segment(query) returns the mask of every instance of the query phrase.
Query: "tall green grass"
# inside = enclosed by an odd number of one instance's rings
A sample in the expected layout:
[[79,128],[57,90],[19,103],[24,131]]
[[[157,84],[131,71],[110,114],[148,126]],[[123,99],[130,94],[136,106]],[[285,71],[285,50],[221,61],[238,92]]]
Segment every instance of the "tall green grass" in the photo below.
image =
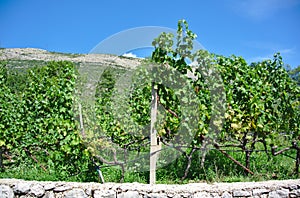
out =
[[[201,155],[198,151],[194,154],[192,164],[188,176],[185,180],[181,181],[187,162],[185,158],[181,156],[173,162],[164,167],[157,170],[157,183],[171,184],[178,183],[201,182],[237,182],[256,181],[271,180],[275,179],[279,180],[300,178],[292,172],[294,168],[295,160],[291,158],[296,154],[292,152],[289,152],[285,155],[273,156],[269,155],[264,152],[254,152],[251,156],[251,165],[250,170],[254,172],[254,175],[246,174],[244,170],[222,154],[216,150],[210,150],[207,155],[204,167],[201,167]],[[96,169],[92,165],[88,169],[80,171],[69,178],[61,174],[63,171],[51,169],[51,168],[45,171],[37,165],[27,162],[25,162],[17,167],[7,167],[0,174],[0,178],[13,178],[29,180],[60,181],[96,182],[100,182]],[[125,173],[123,182],[130,182],[149,183],[149,172],[126,171]],[[121,169],[115,166],[101,168],[102,173],[106,182],[120,182],[121,176]],[[230,150],[226,152],[240,162],[244,164],[245,157],[244,153]]]

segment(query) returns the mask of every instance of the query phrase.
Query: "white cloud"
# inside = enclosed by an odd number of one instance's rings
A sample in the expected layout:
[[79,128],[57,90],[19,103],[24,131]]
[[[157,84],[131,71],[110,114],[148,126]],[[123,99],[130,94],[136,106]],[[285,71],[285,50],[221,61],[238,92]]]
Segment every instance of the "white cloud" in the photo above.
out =
[[137,58],[137,55],[134,54],[130,52],[131,53],[125,53],[121,56],[132,58]]
[[271,17],[278,12],[284,9],[292,7],[300,3],[299,2],[298,0],[240,0],[238,1],[231,1],[233,9],[241,15],[255,20],[259,20]]
[[275,52],[273,53],[279,52],[282,54],[295,54],[296,52],[296,46],[293,47],[289,46],[289,48],[283,48],[283,45],[275,42],[259,41],[245,41],[241,43],[248,48],[250,47],[251,48],[257,49],[261,51],[270,52]]
[[253,51],[254,53],[258,55],[259,53],[259,56],[255,56],[247,59],[247,61],[248,63],[261,61],[268,59],[273,59],[274,54],[279,52],[283,58],[283,59],[293,57],[297,54],[297,47],[293,47],[289,46],[288,49],[286,45],[285,48],[283,45],[275,42],[261,41],[245,41],[244,40],[243,45],[249,49],[249,51]]
[[294,54],[295,54],[295,48],[290,48],[286,49],[278,50],[278,52],[281,52],[279,53],[287,55]]
[[250,58],[246,60],[248,64],[255,62],[262,62],[262,61],[270,59],[271,61],[273,59],[273,55],[268,55],[264,56],[259,56]]
[[264,60],[268,60],[268,59],[272,60],[275,53],[279,52],[283,58],[287,57],[293,54],[295,54],[295,48],[289,48],[285,49],[279,50],[274,50],[274,53],[272,54],[267,54],[263,56],[258,56],[250,58],[246,60],[249,63],[256,62],[260,62]]

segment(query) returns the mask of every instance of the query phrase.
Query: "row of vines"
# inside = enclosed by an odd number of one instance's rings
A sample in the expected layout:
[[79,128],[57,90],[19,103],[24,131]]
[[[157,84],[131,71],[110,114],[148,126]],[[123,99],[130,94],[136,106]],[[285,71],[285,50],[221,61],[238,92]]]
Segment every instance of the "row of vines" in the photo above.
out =
[[[251,169],[251,164],[256,162],[252,157],[255,152],[262,151],[270,158],[287,153],[295,160],[294,172],[299,174],[300,158],[300,89],[298,83],[291,78],[285,68],[280,54],[275,54],[273,59],[249,64],[241,57],[233,56],[227,57],[208,53],[203,50],[193,51],[193,42],[196,36],[188,27],[187,21],[181,20],[178,24],[177,38],[171,34],[163,33],[153,41],[154,50],[151,60],[145,60],[145,66],[140,70],[132,71],[131,80],[122,95],[118,89],[122,86],[118,82],[126,71],[110,67],[104,70],[98,80],[95,93],[95,105],[92,113],[80,111],[80,93],[76,82],[83,81],[77,65],[70,62],[50,62],[27,69],[9,67],[9,62],[0,61],[0,170],[5,171],[13,167],[34,164],[44,171],[53,170],[58,171],[62,180],[74,175],[80,180],[90,181],[97,177],[94,167],[120,166],[124,176],[124,171],[146,171],[142,166],[149,163],[150,139],[150,127],[151,85],[157,89],[158,119],[155,125],[157,132],[157,138],[161,148],[159,156],[161,167],[166,166],[172,162],[166,159],[178,160],[183,158],[184,162],[181,179],[192,177],[190,171],[199,157],[199,168],[212,158],[207,157],[212,150],[218,152],[242,169],[245,174],[256,174]],[[186,76],[187,87],[175,86],[178,74]],[[226,151],[230,149],[244,154],[243,162],[239,160]],[[159,66],[150,71],[148,67],[154,64]],[[123,115],[121,109],[126,108],[129,114]],[[197,61],[197,66],[188,63]],[[168,86],[164,82],[168,79]]]
[[94,175],[93,171],[90,171],[93,165],[89,155],[84,146],[77,130],[74,114],[72,108],[74,97],[75,80],[77,75],[75,65],[70,62],[51,62],[29,68],[18,68],[10,67],[7,61],[1,61],[0,66],[0,127],[1,169],[8,170],[18,166],[24,168],[33,164],[37,166],[47,173],[54,171],[59,172],[61,179],[65,181],[68,177],[78,175],[79,179],[85,180]]
[[[133,72],[132,83],[128,89],[124,88],[128,93],[125,98],[117,99],[122,103],[115,103],[115,96],[121,97],[116,83],[120,77],[113,74],[112,70],[105,70],[99,84],[98,103],[97,114],[100,120],[98,124],[104,134],[113,138],[108,141],[117,144],[117,150],[115,146],[110,146],[97,150],[103,154],[99,159],[108,164],[120,165],[124,171],[123,162],[132,160],[136,165],[136,161],[128,153],[133,150],[139,153],[137,158],[140,166],[146,166],[149,161],[141,162],[140,153],[150,152],[150,129],[146,126],[150,123],[151,85],[157,89],[159,108],[157,113],[160,118],[156,123],[157,137],[161,147],[159,164],[168,165],[170,158],[176,160],[176,155],[165,148],[171,148],[185,159],[185,167],[181,175],[182,179],[187,178],[193,161],[197,161],[200,152],[200,160],[197,166],[203,166],[207,155],[210,150],[216,150],[243,170],[245,174],[255,174],[250,167],[256,161],[252,157],[253,153],[264,152],[268,159],[280,155],[287,155],[294,159],[294,173],[299,174],[300,158],[300,116],[300,90],[296,81],[291,78],[285,66],[279,53],[275,54],[273,60],[266,60],[248,65],[244,58],[235,56],[226,57],[219,55],[211,54],[204,50],[193,51],[193,41],[197,36],[188,29],[188,24],[183,20],[178,23],[177,37],[171,34],[163,33],[153,41],[154,50],[151,61],[157,63],[158,67],[148,63],[145,67],[153,67],[152,72],[148,68]],[[174,90],[167,82],[179,80],[176,75],[192,76],[186,79],[197,97],[197,109],[194,108],[194,102],[189,95],[191,90],[184,87],[179,86]],[[185,100],[192,106],[189,110],[191,123],[185,122],[184,111],[187,107]],[[243,161],[236,160],[227,150],[244,153]],[[127,107],[128,111],[124,114],[122,109]],[[187,62],[197,62],[196,66]],[[125,107],[119,108],[124,103]],[[107,152],[106,156],[103,151]]]

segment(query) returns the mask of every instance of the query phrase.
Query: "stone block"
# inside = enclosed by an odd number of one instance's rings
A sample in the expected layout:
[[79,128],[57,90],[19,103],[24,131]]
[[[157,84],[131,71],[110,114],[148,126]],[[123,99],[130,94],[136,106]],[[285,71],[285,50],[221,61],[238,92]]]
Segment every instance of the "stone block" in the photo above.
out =
[[18,183],[14,186],[13,191],[17,194],[25,194],[29,192],[30,190],[30,186],[31,184],[26,182],[24,183],[20,183],[22,182]]
[[97,198],[116,198],[117,196],[116,197],[116,192],[111,190],[104,191],[96,190],[94,192],[94,196],[92,197]]
[[252,194],[253,192],[253,196],[265,194],[268,194],[269,192],[269,190],[264,188],[260,188],[262,189],[253,189]]
[[237,191],[233,191],[233,196],[236,197],[250,197],[251,196],[251,192],[243,190],[235,190]]
[[86,198],[88,197],[85,193],[83,189],[77,188],[79,189],[73,189],[69,191],[64,192],[64,194],[65,198]]
[[220,197],[225,198],[232,198],[232,195],[226,191],[222,194],[222,196]]
[[283,189],[279,190],[273,191],[269,193],[269,198],[288,198],[289,196],[289,190],[287,189]]
[[8,186],[6,185],[0,185],[0,198],[13,198],[15,197],[14,194],[13,190]]
[[31,186],[30,190],[30,194],[34,195],[36,197],[42,197],[45,193],[45,191],[42,185],[38,184],[33,184],[35,185]]
[[212,198],[212,197],[209,193],[205,192],[199,192],[197,193],[192,197],[197,198]]

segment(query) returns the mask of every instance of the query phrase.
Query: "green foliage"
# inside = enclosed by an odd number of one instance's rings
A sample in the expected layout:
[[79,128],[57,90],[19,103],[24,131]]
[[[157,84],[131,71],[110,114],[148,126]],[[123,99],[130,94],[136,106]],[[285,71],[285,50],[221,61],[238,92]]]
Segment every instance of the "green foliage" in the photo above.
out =
[[235,57],[227,58],[220,56],[217,57],[218,65],[226,88],[228,105],[228,109],[225,116],[227,121],[225,128],[228,134],[229,131],[239,138],[243,137],[245,133],[251,133],[262,138],[266,138],[271,132],[278,133],[289,131],[292,132],[299,130],[298,126],[289,122],[289,120],[293,122],[295,111],[297,111],[296,105],[297,101],[297,94],[299,94],[299,90],[293,81],[289,77],[287,72],[282,66],[281,57],[277,54],[276,54],[273,61],[270,60],[259,63],[252,63],[250,67],[246,64],[245,60],[239,57]]
[[294,69],[290,70],[289,69],[289,74],[291,78],[297,82],[298,86],[300,86],[300,64],[299,66]]
[[[240,57],[233,56],[228,58],[221,56],[216,56],[217,67],[221,72],[225,87],[227,99],[227,110],[225,114],[225,122],[221,139],[218,141],[223,145],[233,145],[241,148],[245,153],[246,157],[245,161],[246,167],[250,168],[250,156],[256,149],[256,143],[263,143],[265,150],[271,149],[274,145],[287,147],[292,145],[294,141],[298,141],[299,131],[299,88],[289,76],[287,72],[283,67],[282,57],[276,53],[273,60],[267,60],[262,62],[252,63],[249,67],[244,60]],[[286,138],[282,140],[282,135]]]
[[[145,149],[149,128],[140,135],[129,133],[138,130],[133,128],[130,121],[120,121],[132,119],[141,125],[149,124],[150,120],[151,84],[146,78],[154,80],[158,92],[160,109],[158,113],[160,119],[156,122],[156,127],[160,141],[167,145],[176,139],[175,149],[182,153],[182,157],[188,161],[179,168],[181,174],[186,166],[186,172],[177,177],[186,178],[189,174],[189,163],[195,160],[193,153],[196,149],[198,153],[204,148],[213,148],[220,151],[225,147],[245,153],[237,159],[247,169],[255,168],[251,165],[252,156],[259,148],[267,153],[268,159],[271,152],[275,156],[274,147],[282,148],[289,147],[299,151],[299,147],[297,147],[299,134],[299,88],[284,68],[280,54],[275,54],[273,59],[248,65],[243,58],[234,56],[226,57],[209,53],[203,50],[193,51],[193,41],[197,36],[190,31],[186,21],[182,20],[178,22],[176,42],[174,44],[174,35],[167,33],[162,33],[152,42],[155,49],[152,55],[152,61],[161,65],[150,72],[146,70],[140,70],[135,74],[138,80],[133,82],[128,91],[130,95],[121,102],[132,112],[125,118],[120,118],[112,112],[112,104],[110,99],[114,93],[114,87],[117,77],[107,73],[103,74],[105,81],[111,84],[101,84],[102,90],[98,102],[98,114],[101,127],[109,137],[112,137],[114,143],[125,149],[140,151]],[[188,84],[193,90],[198,99],[194,102],[187,97],[190,91],[183,86],[177,90],[165,85],[162,77],[172,79],[172,71],[176,71],[183,75],[192,74],[193,78],[188,78]],[[182,98],[192,104],[197,103],[197,108],[187,110],[194,116],[193,122],[197,123],[196,131],[190,130],[191,126],[187,127],[185,135],[194,138],[189,142],[183,142],[179,140],[187,140],[184,135],[179,134],[180,127],[184,126],[182,115],[186,107],[182,102]],[[202,159],[199,164],[211,163],[211,158],[204,162],[205,153],[202,153]],[[188,59],[192,61],[196,61],[199,65],[193,66],[186,63]],[[298,158],[295,152],[293,157]],[[169,71],[164,73],[159,71]],[[180,91],[180,95],[175,94]],[[240,170],[244,170],[241,165]]]
[[[102,131],[106,136],[111,138],[113,142],[122,148],[129,149],[135,149],[139,146],[138,137],[135,136],[122,128],[119,120],[117,120],[112,108],[115,108],[112,103],[111,100],[114,94],[116,93],[115,86],[116,81],[123,72],[118,70],[119,69],[107,68],[103,73],[98,84],[96,96],[97,100],[96,102],[97,104],[96,108],[97,122],[100,128],[99,131]],[[134,119],[147,119],[143,113],[139,117],[136,113]],[[135,144],[130,144],[130,142],[135,142]],[[137,109],[141,106],[136,105]],[[132,93],[135,94],[137,93]],[[98,152],[100,151],[95,151]]]
[[0,118],[1,122],[0,129],[0,143],[9,157],[9,160],[12,164],[10,168],[21,165],[25,162],[35,163],[45,171],[49,170],[59,171],[62,181],[73,175],[81,174],[82,179],[89,177],[90,155],[86,152],[75,125],[74,116],[72,108],[74,98],[74,87],[76,76],[77,76],[75,66],[70,62],[50,62],[44,66],[40,66],[29,69],[25,72],[19,73],[15,71],[7,68],[5,62],[1,62],[1,73]]
[[[269,60],[248,65],[243,58],[233,56],[227,57],[211,54],[205,51],[201,50],[191,53],[192,48],[192,41],[197,37],[189,30],[185,20],[178,22],[177,42],[175,51],[172,47],[173,43],[173,35],[164,33],[154,40],[153,44],[155,48],[152,58],[155,62],[167,64],[175,68],[183,74],[187,74],[188,69],[197,79],[191,82],[199,98],[200,114],[199,129],[192,147],[196,149],[203,146],[203,139],[209,140],[211,136],[213,138],[211,142],[216,149],[220,149],[220,147],[233,147],[241,148],[245,155],[245,166],[250,169],[250,159],[251,155],[256,149],[256,143],[263,143],[265,151],[273,149],[275,145],[283,147],[291,147],[299,152],[299,146],[297,146],[299,134],[299,87],[292,81],[284,67],[280,54],[275,54],[273,61]],[[214,90],[222,90],[223,86],[226,94],[226,112],[222,115],[218,113],[218,108],[214,107],[216,101],[214,101]],[[209,121],[216,114],[225,118],[225,122],[223,126],[217,124],[212,127]],[[198,64],[193,71],[185,62],[186,57],[193,61],[196,60]],[[214,135],[214,131],[208,131],[211,127],[217,129],[222,129],[220,134]],[[219,112],[222,113],[221,99],[219,97]],[[219,81],[218,74],[221,75],[222,82]],[[296,173],[300,165],[296,163]],[[283,133],[285,137],[283,141],[281,137]],[[296,76],[297,72],[296,70],[292,72]],[[185,36],[182,34],[185,27]],[[296,161],[300,160],[297,154]]]
[[[80,80],[76,66],[70,62],[54,62],[42,63],[32,68],[22,68],[22,62],[18,71],[9,66],[10,62],[0,61],[0,145],[4,158],[4,172],[0,175],[18,177],[13,173],[27,168],[33,169],[23,176],[27,179],[34,179],[33,175],[43,173],[54,176],[39,179],[90,181],[95,181],[97,177],[93,161],[98,158],[106,181],[117,181],[122,178],[127,182],[136,181],[145,182],[149,179],[147,172],[140,172],[141,164],[148,162],[139,155],[149,152],[149,145],[151,90],[153,84],[157,90],[159,108],[156,126],[159,141],[167,147],[171,145],[181,155],[171,163],[164,161],[173,154],[169,150],[161,152],[158,164],[166,166],[157,170],[158,180],[165,183],[179,182],[184,179],[198,181],[229,181],[297,178],[300,161],[300,148],[299,144],[300,130],[300,90],[298,81],[299,67],[290,71],[286,71],[280,54],[275,54],[273,59],[249,64],[241,57],[232,56],[228,57],[212,54],[204,50],[193,51],[193,42],[196,36],[189,28],[186,20],[179,20],[176,38],[173,34],[163,33],[152,42],[155,48],[150,61],[145,63],[146,67],[133,71],[128,71],[117,68],[107,68],[97,82],[95,108],[95,115],[83,114],[84,122],[84,140],[79,133],[79,128],[75,118],[78,113],[74,102],[78,100],[75,82]],[[254,175],[245,178],[244,172],[254,171]],[[126,163],[133,166],[124,173]],[[185,76],[182,85],[178,80],[180,76]],[[196,65],[187,64],[187,60],[199,63]],[[122,170],[104,166],[120,166]],[[133,79],[127,84],[126,77]],[[295,171],[291,165],[295,163]]]

